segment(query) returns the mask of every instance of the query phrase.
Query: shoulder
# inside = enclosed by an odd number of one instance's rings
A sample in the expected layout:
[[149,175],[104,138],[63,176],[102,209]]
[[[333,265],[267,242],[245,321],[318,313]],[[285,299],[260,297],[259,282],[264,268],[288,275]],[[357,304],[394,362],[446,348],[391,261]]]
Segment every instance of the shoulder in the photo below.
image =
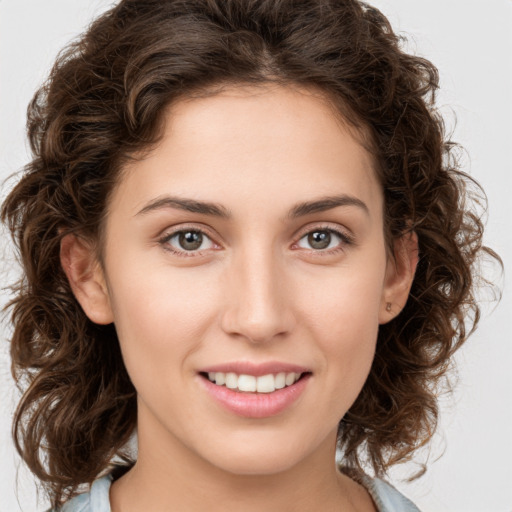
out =
[[57,510],[47,511],[50,512],[111,512],[110,505],[109,495],[112,479],[112,475],[107,475],[93,482],[89,491],[85,493],[77,495]]
[[367,477],[367,482],[363,483],[376,504],[379,512],[420,512],[418,508],[413,503],[390,484],[383,480],[378,478],[370,479],[372,478]]
[[[351,472],[349,476],[365,487],[375,503],[379,512],[421,512],[413,503],[390,484],[383,480],[378,478],[371,478],[363,474],[355,474]],[[95,481],[92,485],[90,491],[79,495],[75,497],[65,504],[57,511],[48,511],[51,512],[111,512],[109,497],[109,493],[112,480],[112,476],[108,475]]]
[[380,478],[372,478],[364,474],[349,468],[340,467],[340,471],[347,475],[365,488],[370,495],[374,502],[378,512],[421,512],[414,503],[407,498],[388,482]]

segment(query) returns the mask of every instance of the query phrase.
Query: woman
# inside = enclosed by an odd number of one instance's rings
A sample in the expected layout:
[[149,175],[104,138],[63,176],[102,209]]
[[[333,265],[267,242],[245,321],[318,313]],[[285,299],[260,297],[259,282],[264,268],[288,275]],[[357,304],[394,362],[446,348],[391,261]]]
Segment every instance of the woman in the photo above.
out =
[[[4,204],[3,214],[19,244],[26,274],[13,305],[13,359],[19,377],[31,380],[16,416],[17,446],[34,473],[48,485],[54,507],[103,474],[91,492],[66,503],[67,510],[78,510],[85,502],[93,510],[192,510],[216,507],[366,510],[416,510],[381,480],[371,480],[360,471],[365,462],[378,477],[430,439],[438,412],[434,389],[452,355],[468,335],[463,316],[479,311],[472,297],[472,266],[481,249],[482,225],[463,202],[465,178],[453,162],[430,96],[437,88],[437,74],[431,63],[403,53],[386,19],[377,11],[354,2],[240,2],[123,2],[97,20],[84,37],[59,59],[48,84],[33,100],[29,129],[35,158]],[[138,458],[110,472],[137,425]],[[336,443],[342,454],[342,470],[333,466]]]

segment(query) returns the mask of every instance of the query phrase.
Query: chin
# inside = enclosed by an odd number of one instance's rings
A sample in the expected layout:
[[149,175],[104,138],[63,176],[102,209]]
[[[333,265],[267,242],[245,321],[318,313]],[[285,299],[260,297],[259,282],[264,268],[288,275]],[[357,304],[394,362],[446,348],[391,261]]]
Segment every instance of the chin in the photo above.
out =
[[300,459],[295,460],[290,457],[276,457],[275,454],[271,455],[266,453],[254,454],[229,458],[229,460],[217,460],[216,464],[218,468],[234,475],[245,476],[267,476],[279,473],[285,472],[293,467],[298,463]]
[[[220,447],[217,443],[215,453],[210,453],[208,457],[210,463],[229,473],[242,476],[265,476],[285,472],[300,464],[308,459],[312,450],[306,451],[307,444],[302,438],[295,442],[288,436],[287,439],[262,439],[255,435],[252,440],[248,440],[242,443],[232,443],[228,446]],[[334,443],[333,445],[333,461],[334,459]]]

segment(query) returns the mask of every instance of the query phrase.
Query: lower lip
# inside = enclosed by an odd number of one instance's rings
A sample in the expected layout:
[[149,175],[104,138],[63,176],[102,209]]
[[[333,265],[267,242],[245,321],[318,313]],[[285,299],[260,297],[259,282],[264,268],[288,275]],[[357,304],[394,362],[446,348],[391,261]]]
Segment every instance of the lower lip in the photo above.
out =
[[300,396],[305,389],[310,378],[311,374],[306,374],[294,384],[270,393],[251,393],[235,391],[224,386],[220,386],[213,383],[204,377],[199,376],[207,392],[219,403],[225,408],[233,413],[246,418],[264,418],[274,416],[282,412],[292,405]]

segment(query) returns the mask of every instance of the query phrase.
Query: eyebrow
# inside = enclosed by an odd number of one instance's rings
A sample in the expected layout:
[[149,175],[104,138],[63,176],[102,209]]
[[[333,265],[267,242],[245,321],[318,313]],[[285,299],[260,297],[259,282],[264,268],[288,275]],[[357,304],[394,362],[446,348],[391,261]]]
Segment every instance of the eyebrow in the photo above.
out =
[[178,209],[194,213],[196,213],[223,218],[227,219],[231,217],[231,213],[223,206],[219,204],[178,197],[165,196],[151,201],[138,212],[137,215],[145,214],[156,210],[160,210],[170,208]]
[[367,214],[369,214],[369,210],[366,204],[361,200],[353,196],[342,194],[340,195],[328,196],[312,201],[300,203],[293,207],[289,212],[288,217],[293,219],[310,214],[330,210],[342,206],[354,206],[363,210]]
[[[187,198],[164,196],[151,201],[140,210],[136,215],[142,215],[154,211],[170,208],[226,219],[230,219],[232,216],[231,212],[221,204],[196,200]],[[309,214],[327,211],[342,206],[354,206],[369,214],[369,210],[366,204],[358,198],[344,194],[339,195],[323,197],[312,201],[303,202],[299,203],[292,207],[287,216],[291,219],[295,219]]]

